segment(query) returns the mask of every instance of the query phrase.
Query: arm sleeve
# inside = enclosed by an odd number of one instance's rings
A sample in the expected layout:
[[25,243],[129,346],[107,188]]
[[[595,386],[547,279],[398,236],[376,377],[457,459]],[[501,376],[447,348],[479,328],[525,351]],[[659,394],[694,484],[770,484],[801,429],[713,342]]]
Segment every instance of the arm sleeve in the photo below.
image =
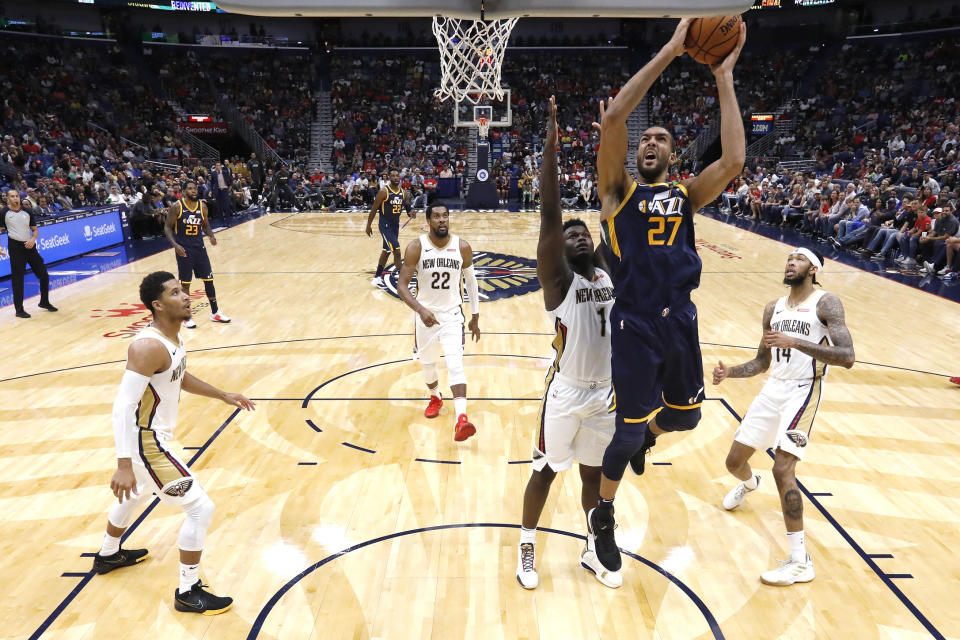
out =
[[137,437],[139,429],[136,420],[136,410],[148,385],[150,378],[130,370],[125,370],[123,375],[118,393],[113,405],[112,418],[114,434],[117,452],[117,458],[131,458],[137,449]]
[[479,293],[477,281],[473,264],[463,270],[465,286],[468,294],[471,314],[479,314]]

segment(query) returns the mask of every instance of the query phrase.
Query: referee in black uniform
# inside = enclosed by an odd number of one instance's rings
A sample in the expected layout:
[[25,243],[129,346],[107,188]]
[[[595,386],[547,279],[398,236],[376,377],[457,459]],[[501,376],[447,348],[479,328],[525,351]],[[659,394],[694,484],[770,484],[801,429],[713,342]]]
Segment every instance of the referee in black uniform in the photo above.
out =
[[41,297],[39,307],[54,312],[58,310],[49,301],[49,277],[43,261],[36,247],[38,236],[38,229],[33,213],[22,208],[19,192],[14,189],[7,191],[7,206],[0,209],[0,227],[7,229],[10,257],[14,303],[17,318],[31,318],[23,308],[24,280],[27,264],[29,264],[40,283]]

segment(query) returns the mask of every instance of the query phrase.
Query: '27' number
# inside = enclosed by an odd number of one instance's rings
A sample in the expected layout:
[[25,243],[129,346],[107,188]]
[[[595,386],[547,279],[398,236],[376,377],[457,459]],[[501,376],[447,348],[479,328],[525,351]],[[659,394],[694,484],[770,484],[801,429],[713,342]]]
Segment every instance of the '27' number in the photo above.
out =
[[[648,241],[649,245],[663,245],[672,246],[677,235],[680,226],[683,220],[683,216],[672,216],[668,217],[658,216],[649,216],[650,226],[648,233]],[[668,221],[673,226],[668,239],[665,239]]]

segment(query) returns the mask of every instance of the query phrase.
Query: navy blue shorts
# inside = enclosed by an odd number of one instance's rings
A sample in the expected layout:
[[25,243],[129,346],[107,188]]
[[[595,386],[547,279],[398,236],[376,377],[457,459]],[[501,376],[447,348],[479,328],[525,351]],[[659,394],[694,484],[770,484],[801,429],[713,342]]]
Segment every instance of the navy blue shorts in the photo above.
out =
[[205,280],[211,280],[213,276],[212,270],[206,248],[184,247],[187,253],[186,257],[176,256],[180,282],[188,282],[192,281],[194,274],[198,279]]
[[662,310],[659,315],[643,316],[633,313],[614,304],[611,314],[612,381],[614,389],[614,404],[617,414],[617,428],[631,428],[631,424],[641,429],[664,407],[682,410],[699,408],[704,396],[703,366],[698,337],[697,308],[691,301],[685,301],[674,308]]
[[399,223],[381,223],[379,225],[379,229],[383,240],[382,251],[390,253],[399,248],[399,242],[398,238],[399,232]]

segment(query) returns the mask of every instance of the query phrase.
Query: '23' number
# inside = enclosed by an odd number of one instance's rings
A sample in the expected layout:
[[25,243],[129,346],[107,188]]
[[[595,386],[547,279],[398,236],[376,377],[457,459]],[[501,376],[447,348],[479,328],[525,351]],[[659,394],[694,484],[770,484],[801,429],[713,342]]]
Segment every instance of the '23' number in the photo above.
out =
[[[683,216],[649,216],[650,226],[648,233],[648,244],[652,246],[657,245],[663,245],[672,246],[683,221]],[[667,228],[668,223],[672,225],[672,229],[669,235],[669,239],[666,238]]]

